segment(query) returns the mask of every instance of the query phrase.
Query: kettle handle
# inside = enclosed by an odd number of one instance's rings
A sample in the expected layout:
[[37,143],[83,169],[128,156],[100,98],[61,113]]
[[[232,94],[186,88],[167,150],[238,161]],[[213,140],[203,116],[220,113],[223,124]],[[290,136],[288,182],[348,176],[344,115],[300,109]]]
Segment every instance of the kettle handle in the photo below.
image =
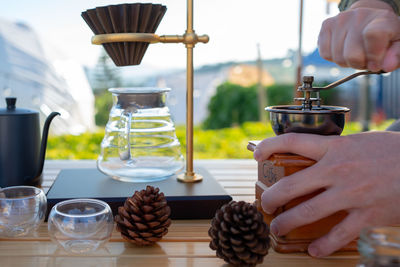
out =
[[36,177],[40,176],[42,174],[45,158],[47,143],[48,135],[50,124],[54,117],[55,117],[58,115],[60,115],[60,113],[56,112],[52,112],[47,118],[44,125],[43,130],[41,144],[40,152],[39,161],[38,165],[39,167]]

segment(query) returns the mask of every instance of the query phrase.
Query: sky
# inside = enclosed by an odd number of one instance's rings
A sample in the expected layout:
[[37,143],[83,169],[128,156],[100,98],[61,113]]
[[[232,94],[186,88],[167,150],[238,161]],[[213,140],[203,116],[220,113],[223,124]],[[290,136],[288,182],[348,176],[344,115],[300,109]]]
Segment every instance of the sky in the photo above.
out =
[[[194,51],[194,66],[230,61],[254,60],[257,56],[257,43],[260,44],[261,54],[264,59],[276,58],[285,56],[289,49],[297,49],[298,40],[299,0],[194,0],[194,28],[197,34],[209,34],[210,42],[206,44],[198,43]],[[0,10],[0,18],[12,21],[24,22],[33,28],[43,41],[46,52],[51,58],[74,60],[85,66],[94,67],[102,50],[101,46],[92,45],[90,40],[93,34],[81,17],[81,12],[91,8],[113,4],[127,3],[125,1],[105,0],[20,0],[6,2]],[[303,49],[304,53],[309,53],[317,47],[318,34],[323,20],[338,13],[337,4],[331,4],[329,15],[326,11],[326,0],[305,0],[304,12]],[[141,64],[158,68],[184,68],[186,63],[186,52],[183,44],[152,44],[148,49]],[[156,34],[183,34],[186,28],[186,0],[156,0],[151,3],[160,3],[167,6],[167,11],[157,30]]]

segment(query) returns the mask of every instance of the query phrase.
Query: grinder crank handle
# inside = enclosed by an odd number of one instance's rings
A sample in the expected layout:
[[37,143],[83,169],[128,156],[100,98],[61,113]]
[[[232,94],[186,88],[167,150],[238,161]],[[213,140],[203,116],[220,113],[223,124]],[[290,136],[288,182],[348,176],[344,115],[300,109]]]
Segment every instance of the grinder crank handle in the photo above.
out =
[[351,75],[339,80],[332,83],[324,87],[314,87],[311,89],[320,90],[325,90],[333,88],[356,77],[363,75],[376,74],[378,74],[387,73],[383,71],[375,71],[377,72],[367,70],[365,71],[363,71],[357,72]]

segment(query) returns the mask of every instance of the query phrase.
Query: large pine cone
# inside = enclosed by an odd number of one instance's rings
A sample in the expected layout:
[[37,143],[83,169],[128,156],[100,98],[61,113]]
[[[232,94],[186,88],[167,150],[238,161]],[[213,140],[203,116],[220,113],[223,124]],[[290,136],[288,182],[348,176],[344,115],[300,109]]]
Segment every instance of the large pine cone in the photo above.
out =
[[171,212],[163,193],[159,193],[159,188],[155,188],[147,185],[146,190],[136,191],[132,197],[127,198],[123,206],[118,208],[118,215],[116,215],[115,220],[117,224],[117,229],[123,238],[128,241],[138,245],[151,245],[160,240],[163,236],[167,234],[171,221],[170,216]]
[[263,215],[257,209],[255,205],[241,201],[239,202],[231,201],[216,212],[216,214],[211,223],[211,226],[208,233],[212,239],[210,243],[210,248],[216,251],[216,255],[232,265],[241,266],[254,266],[259,263],[262,263],[264,256],[268,254],[269,244],[269,229],[267,225],[263,220]]

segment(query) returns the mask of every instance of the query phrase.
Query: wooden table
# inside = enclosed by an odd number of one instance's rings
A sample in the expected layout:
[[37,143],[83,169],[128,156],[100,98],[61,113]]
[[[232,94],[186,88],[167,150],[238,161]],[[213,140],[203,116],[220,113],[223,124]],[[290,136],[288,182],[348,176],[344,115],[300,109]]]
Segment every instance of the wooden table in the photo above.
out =
[[[91,255],[70,255],[58,248],[49,238],[47,231],[47,224],[42,224],[35,236],[13,239],[0,239],[0,267],[35,266],[74,266],[78,267],[89,266],[99,267],[118,266],[199,266],[204,267],[225,265],[224,261],[216,257],[214,252],[209,247],[210,239],[207,234],[210,224],[210,220],[174,220],[167,235],[156,245],[152,247],[137,247],[122,240],[118,232],[114,231],[111,239],[104,248]],[[234,200],[254,201],[254,187],[257,175],[257,166],[255,160],[197,160],[194,165],[206,167],[210,172],[224,187],[232,196]],[[356,266],[359,256],[355,253],[344,253],[336,254],[325,259],[314,259],[305,254],[278,254],[271,249],[264,259],[264,263],[257,266],[294,266],[298,267],[305,266]],[[95,168],[95,161],[45,161],[43,189],[47,192],[60,170],[68,168]]]

